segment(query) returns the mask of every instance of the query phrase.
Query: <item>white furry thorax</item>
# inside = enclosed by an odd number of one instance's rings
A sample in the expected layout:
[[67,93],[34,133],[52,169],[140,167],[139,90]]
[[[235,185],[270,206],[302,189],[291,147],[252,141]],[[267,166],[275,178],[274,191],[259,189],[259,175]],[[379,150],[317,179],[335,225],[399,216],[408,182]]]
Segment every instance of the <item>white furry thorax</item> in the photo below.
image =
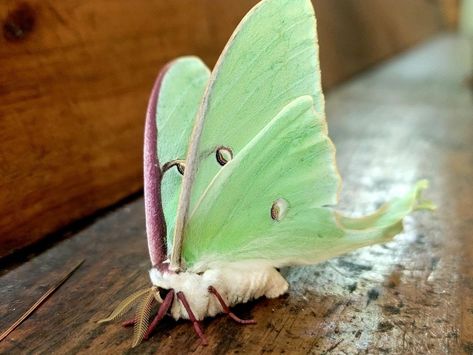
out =
[[[222,263],[201,273],[184,272],[176,273],[165,271],[161,271],[156,268],[150,269],[150,277],[153,285],[165,289],[173,289],[176,293],[180,291],[184,294],[196,318],[200,320],[208,316],[213,316],[224,311],[214,295],[209,292],[209,286],[213,286],[223,298],[229,307],[263,296],[270,298],[278,297],[287,291],[289,285],[276,269],[263,262],[234,262],[232,263]],[[189,319],[187,312],[181,302],[175,296],[171,309],[171,315],[176,319]]]

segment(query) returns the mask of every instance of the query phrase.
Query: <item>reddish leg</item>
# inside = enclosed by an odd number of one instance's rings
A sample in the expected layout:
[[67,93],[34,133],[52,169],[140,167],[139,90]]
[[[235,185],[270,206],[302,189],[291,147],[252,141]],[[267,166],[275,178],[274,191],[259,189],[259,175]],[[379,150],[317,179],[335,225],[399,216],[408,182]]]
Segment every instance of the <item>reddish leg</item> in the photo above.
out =
[[134,326],[135,322],[136,322],[134,318],[132,319],[127,320],[123,322],[122,321],[122,326],[125,327],[129,327]]
[[157,313],[151,324],[150,324],[146,333],[144,336],[144,339],[147,340],[156,327],[159,322],[167,313],[174,299],[174,290],[170,289],[168,293],[166,295],[164,299],[162,304],[161,304]]
[[243,324],[256,324],[256,321],[252,319],[250,320],[244,320],[235,315],[229,308],[225,302],[222,297],[218,292],[213,286],[209,286],[208,291],[214,295],[215,296],[222,307],[224,313],[226,314],[238,323]]
[[177,297],[183,305],[187,312],[190,320],[192,321],[195,331],[200,338],[202,342],[202,345],[208,345],[208,343],[205,337],[199,321],[196,319],[182,291],[177,292]]

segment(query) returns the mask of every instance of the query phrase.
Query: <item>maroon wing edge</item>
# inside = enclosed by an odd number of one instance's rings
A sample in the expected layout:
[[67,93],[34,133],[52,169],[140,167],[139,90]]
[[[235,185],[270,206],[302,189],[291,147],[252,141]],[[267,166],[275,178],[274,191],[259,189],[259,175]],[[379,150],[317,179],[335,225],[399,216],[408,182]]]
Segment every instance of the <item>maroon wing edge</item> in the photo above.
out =
[[144,199],[146,222],[146,229],[149,253],[152,265],[155,267],[161,267],[162,262],[166,259],[166,245],[165,241],[166,233],[166,226],[162,207],[161,196],[161,183],[162,173],[159,162],[157,151],[157,129],[156,116],[159,93],[162,81],[171,64],[167,64],[160,72],[155,82],[149,99],[146,116],[144,136],[144,147],[143,151],[144,167]]

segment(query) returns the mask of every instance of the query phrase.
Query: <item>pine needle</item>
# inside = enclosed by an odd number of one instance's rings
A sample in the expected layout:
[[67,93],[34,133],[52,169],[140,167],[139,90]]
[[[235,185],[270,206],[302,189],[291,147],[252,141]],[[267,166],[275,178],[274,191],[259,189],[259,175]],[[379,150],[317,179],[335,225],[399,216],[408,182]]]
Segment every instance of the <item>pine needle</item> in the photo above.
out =
[[141,302],[138,306],[135,318],[135,323],[133,341],[132,347],[135,347],[140,344],[144,337],[148,329],[152,305],[154,299],[154,289],[150,289],[148,294]]
[[149,288],[148,288],[137,291],[126,298],[120,303],[110,315],[110,316],[104,319],[98,321],[97,323],[103,323],[107,322],[112,321],[122,316],[137,302],[139,298],[152,290]]
[[58,282],[52,287],[44,294],[15,322],[5,331],[0,335],[0,342],[3,340],[13,331],[25,320],[53,293],[81,266],[85,259],[83,259],[77,264]]

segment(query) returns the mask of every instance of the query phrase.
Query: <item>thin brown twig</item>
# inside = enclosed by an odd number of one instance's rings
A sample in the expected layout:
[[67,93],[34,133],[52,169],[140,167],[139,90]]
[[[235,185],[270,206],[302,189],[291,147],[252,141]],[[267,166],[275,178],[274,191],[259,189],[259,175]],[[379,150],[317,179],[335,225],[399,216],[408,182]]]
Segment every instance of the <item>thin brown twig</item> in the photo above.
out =
[[25,320],[53,293],[81,266],[85,260],[84,259],[74,266],[72,270],[67,273],[63,278],[52,287],[42,296],[16,321],[5,331],[0,335],[0,342],[2,341],[13,331]]

